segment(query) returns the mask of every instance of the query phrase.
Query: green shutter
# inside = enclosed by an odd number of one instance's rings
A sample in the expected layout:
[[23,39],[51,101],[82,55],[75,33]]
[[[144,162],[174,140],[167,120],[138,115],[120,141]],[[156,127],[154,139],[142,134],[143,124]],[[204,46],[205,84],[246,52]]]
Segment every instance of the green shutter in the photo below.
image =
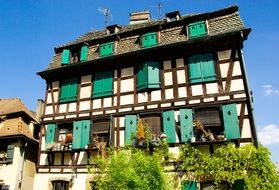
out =
[[142,37],[142,48],[149,47],[149,34],[144,34]]
[[68,86],[68,84],[64,82],[63,81],[60,87],[60,97],[59,99],[60,103],[67,102],[68,98],[69,91]]
[[157,45],[157,37],[156,32],[152,32],[154,33],[149,33],[148,37],[149,43],[149,47]]
[[205,21],[199,21],[199,23],[198,21],[196,25],[197,31],[197,35],[199,36],[203,36],[207,34],[206,30],[206,26]]
[[74,123],[73,134],[72,149],[78,149],[82,148],[82,128],[83,122],[81,121],[75,121]]
[[7,152],[6,163],[12,163],[13,162],[14,152],[14,145],[11,144],[7,146]]
[[159,62],[148,62],[148,88],[160,88],[160,73]]
[[136,133],[137,123],[137,115],[126,115],[125,118],[125,144],[127,145],[131,145],[131,141],[132,133]]
[[90,144],[90,133],[91,129],[90,125],[91,121],[89,120],[84,120],[79,122],[82,122],[82,133],[81,138],[82,136],[81,141],[81,148],[85,148],[86,146],[86,145]]
[[61,86],[60,99],[59,97],[60,103],[75,101],[77,100],[77,95],[78,83],[78,79],[76,78],[71,79],[65,80],[61,82]]
[[236,104],[227,104],[229,105],[224,105],[222,106],[222,110],[224,125],[225,135],[227,139],[235,139],[240,138],[240,131],[238,123],[238,118]]
[[163,124],[164,132],[167,136],[167,139],[168,143],[175,143],[176,141],[176,129],[175,118],[175,114],[173,110],[169,110],[171,111],[167,111],[163,112]]
[[69,64],[70,60],[70,56],[71,56],[70,50],[66,49],[64,49],[62,53],[62,60],[61,61],[62,65],[64,65]]
[[147,63],[145,63],[141,64],[138,68],[137,75],[137,90],[140,91],[147,88],[148,84],[147,81],[148,83],[147,68]]
[[47,124],[46,137],[45,142],[46,140],[46,147],[49,147],[47,146],[55,141],[55,133],[57,126],[56,128],[56,124]]
[[192,109],[180,109],[180,121],[181,137],[181,141],[184,142],[189,142],[193,136],[193,120]]
[[201,61],[199,57],[200,56],[193,56],[189,58],[189,75],[190,83],[196,83],[201,82],[203,81],[202,74]]
[[181,189],[186,190],[197,190],[197,183],[194,181],[184,181],[183,184],[183,188]]
[[86,46],[82,46],[80,53],[80,61],[86,61],[87,59],[88,46],[84,45]]
[[238,179],[240,180],[236,180],[233,185],[233,190],[244,190],[245,188],[245,181],[242,179]]
[[100,47],[100,56],[103,56],[101,57],[111,55],[113,54],[113,42],[109,42],[109,43],[102,44]]
[[190,38],[198,36],[197,28],[197,24],[195,21],[194,23],[190,23],[188,26],[189,38]]
[[113,94],[113,71],[108,71],[106,72],[96,73],[94,79],[93,96],[93,98],[97,98],[101,97],[110,96]]
[[216,79],[216,77],[214,63],[212,54],[204,54],[201,59],[202,65],[201,64],[203,71],[202,70],[203,75],[203,81],[211,81]]

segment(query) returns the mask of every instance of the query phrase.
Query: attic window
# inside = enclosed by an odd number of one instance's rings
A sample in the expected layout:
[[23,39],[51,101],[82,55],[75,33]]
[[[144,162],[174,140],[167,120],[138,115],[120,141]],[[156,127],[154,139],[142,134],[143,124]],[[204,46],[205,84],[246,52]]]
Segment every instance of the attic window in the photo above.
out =
[[120,28],[118,25],[110,25],[112,26],[108,26],[106,27],[107,33],[108,34],[115,34],[119,32]]
[[174,12],[167,13],[165,14],[167,19],[167,22],[175,21],[180,19],[181,17],[180,13],[178,12],[180,11],[172,11]]
[[205,36],[207,34],[206,23],[205,21],[196,21],[198,22],[193,22],[188,25],[188,30],[189,38],[193,38]]

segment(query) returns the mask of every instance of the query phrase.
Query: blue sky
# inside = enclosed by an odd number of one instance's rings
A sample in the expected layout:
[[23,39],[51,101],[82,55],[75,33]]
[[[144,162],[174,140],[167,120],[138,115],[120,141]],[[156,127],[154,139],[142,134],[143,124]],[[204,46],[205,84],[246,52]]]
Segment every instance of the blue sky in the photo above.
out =
[[98,30],[104,28],[104,17],[100,9],[105,8],[110,9],[112,15],[110,24],[117,24],[124,25],[128,24],[130,12],[142,10],[150,10],[153,19],[159,18],[158,2],[162,3],[161,14],[163,16],[168,12],[179,10],[181,14],[195,13],[199,13],[217,10],[235,4],[239,5],[239,11],[246,27],[251,27],[252,31],[248,39],[244,44],[244,53],[249,82],[253,95],[258,136],[260,141],[272,151],[272,160],[279,162],[279,99],[278,60],[279,29],[278,14],[279,0],[273,0],[264,1],[256,0],[142,0],[51,0],[14,0],[12,1],[0,0],[0,54],[1,60],[0,79],[1,83],[0,98],[8,98],[17,97],[21,98],[28,108],[32,110],[36,110],[36,103],[37,99],[44,99],[46,84],[36,73],[45,69],[48,65],[54,52],[54,47],[71,41],[90,30]]

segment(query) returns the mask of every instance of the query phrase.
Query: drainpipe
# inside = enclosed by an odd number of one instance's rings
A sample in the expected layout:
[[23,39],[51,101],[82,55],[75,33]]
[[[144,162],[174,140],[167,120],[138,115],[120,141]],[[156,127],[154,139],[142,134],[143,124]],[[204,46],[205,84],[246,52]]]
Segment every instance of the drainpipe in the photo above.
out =
[[254,144],[258,149],[258,141],[257,137],[256,126],[254,116],[254,110],[252,97],[251,92],[252,92],[249,87],[247,74],[246,70],[244,57],[243,54],[243,43],[244,39],[243,32],[241,32],[241,42],[240,47],[238,50],[238,55],[240,56],[240,60],[239,60],[241,64],[240,64],[242,69],[243,75],[244,85],[246,90],[247,100],[248,98],[247,104],[249,117],[251,126],[252,126],[252,134],[254,142]]

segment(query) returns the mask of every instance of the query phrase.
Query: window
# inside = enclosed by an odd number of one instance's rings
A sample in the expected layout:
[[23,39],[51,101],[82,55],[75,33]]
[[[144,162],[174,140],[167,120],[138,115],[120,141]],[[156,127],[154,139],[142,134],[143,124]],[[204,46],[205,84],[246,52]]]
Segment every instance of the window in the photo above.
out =
[[[191,109],[180,109],[180,120],[181,142],[189,142],[193,136],[197,141],[225,140],[223,139],[227,138],[228,140],[240,138],[240,131],[238,121],[238,117],[237,113],[236,104],[228,104],[221,107],[202,108],[193,110]],[[201,121],[200,125],[196,124]],[[212,136],[209,138],[210,133]],[[197,123],[194,125],[194,121]]]
[[68,181],[58,180],[54,180],[56,181],[52,181],[52,190],[68,190],[69,188],[69,183]]
[[97,98],[109,96],[112,96],[113,92],[113,71],[108,71],[104,72],[97,73],[94,75],[93,90],[93,98]]
[[207,34],[206,25],[205,21],[197,21],[199,22],[194,22],[189,24],[188,26],[189,38],[194,38],[204,36]]
[[214,81],[216,80],[216,76],[214,63],[212,54],[203,54],[199,55],[191,56],[189,59],[189,75],[190,83],[194,83],[205,82]]
[[0,145],[0,164],[4,164],[3,163],[7,164],[11,164],[13,163],[14,149],[14,145],[11,144],[9,145],[2,143]]
[[61,82],[60,91],[60,99],[59,97],[60,103],[72,102],[77,100],[77,94],[78,84],[78,80],[77,78],[73,78],[71,79],[65,80]]
[[152,134],[158,136],[161,134],[161,115],[144,115],[139,117],[142,119],[142,123],[150,128]]
[[100,55],[101,57],[108,56],[113,54],[113,44],[114,46],[113,42],[108,42],[110,43],[101,44],[100,47]]
[[219,184],[218,185],[215,189],[214,187],[214,183],[212,182],[203,182],[205,183],[201,183],[201,190],[229,190],[230,188],[229,189],[229,184],[225,182],[222,182]]
[[146,48],[154,46],[158,45],[157,44],[157,37],[156,32],[151,32],[153,33],[148,33],[143,35],[142,38],[142,48]]
[[87,60],[88,46],[85,45],[81,47],[80,54],[80,61],[86,61]]
[[110,120],[97,120],[99,121],[94,121],[93,126],[91,140],[92,138],[93,146],[96,147],[102,145],[105,147],[109,145],[110,137],[111,124]]
[[159,62],[153,62],[149,61],[143,63],[138,67],[137,74],[137,90],[140,91],[148,89],[156,89],[160,88],[160,66]]
[[182,189],[185,190],[197,190],[198,188],[197,187],[197,183],[194,181],[184,181],[182,184]]

